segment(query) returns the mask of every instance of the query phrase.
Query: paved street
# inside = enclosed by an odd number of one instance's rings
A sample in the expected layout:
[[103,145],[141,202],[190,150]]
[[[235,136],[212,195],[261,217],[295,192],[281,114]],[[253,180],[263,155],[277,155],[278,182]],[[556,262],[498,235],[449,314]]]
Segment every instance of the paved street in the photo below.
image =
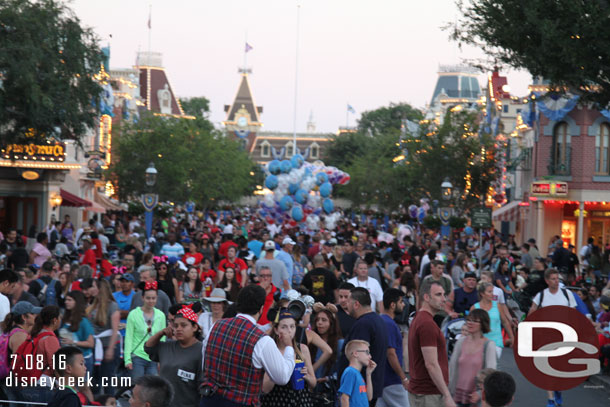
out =
[[[546,406],[546,392],[533,385],[525,379],[518,369],[514,360],[512,349],[504,349],[501,361],[501,369],[509,373],[515,378],[517,389],[513,406],[521,407]],[[597,386],[589,382],[586,382],[576,388],[563,393],[564,407],[580,406],[584,407],[595,406],[610,406],[610,394]]]

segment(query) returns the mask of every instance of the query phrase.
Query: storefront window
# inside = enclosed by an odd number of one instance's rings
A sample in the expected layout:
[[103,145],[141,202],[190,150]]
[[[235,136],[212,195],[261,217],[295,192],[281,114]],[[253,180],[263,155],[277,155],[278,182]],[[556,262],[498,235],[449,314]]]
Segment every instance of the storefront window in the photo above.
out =
[[604,122],[600,127],[599,133],[596,135],[595,164],[595,170],[596,174],[603,175],[608,175],[610,172],[609,159],[610,153],[610,124]]

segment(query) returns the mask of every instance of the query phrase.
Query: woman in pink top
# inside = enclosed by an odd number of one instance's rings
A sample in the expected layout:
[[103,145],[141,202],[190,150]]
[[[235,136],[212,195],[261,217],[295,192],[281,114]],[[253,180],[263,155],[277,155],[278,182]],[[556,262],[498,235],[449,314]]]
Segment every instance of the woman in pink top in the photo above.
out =
[[464,405],[468,406],[477,402],[473,397],[476,393],[476,384],[475,379],[477,374],[481,369],[488,368],[496,369],[497,363],[495,345],[494,341],[487,339],[482,335],[490,331],[490,319],[487,311],[480,309],[475,309],[466,318],[467,324],[466,328],[467,334],[463,335],[457,342],[453,351],[449,364],[449,389],[455,402],[459,405]]
[[35,264],[40,267],[41,267],[43,263],[52,257],[51,252],[47,249],[48,238],[47,234],[40,232],[36,238],[37,242],[34,246],[30,253],[30,264]]

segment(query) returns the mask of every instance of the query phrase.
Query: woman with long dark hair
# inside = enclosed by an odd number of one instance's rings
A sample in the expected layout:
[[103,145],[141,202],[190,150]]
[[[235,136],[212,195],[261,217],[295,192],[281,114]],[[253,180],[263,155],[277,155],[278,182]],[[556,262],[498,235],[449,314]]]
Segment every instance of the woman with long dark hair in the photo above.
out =
[[518,291],[514,285],[512,280],[514,276],[512,275],[513,271],[511,271],[511,262],[507,259],[501,259],[498,265],[497,270],[494,274],[495,285],[504,291],[505,296],[512,297],[512,292]]
[[157,280],[159,289],[165,292],[169,298],[172,304],[175,304],[179,294],[179,289],[177,279],[170,274],[167,263],[163,262],[158,262],[155,266],[157,270]]
[[[196,313],[189,306],[183,306],[175,315],[172,325],[158,332],[147,341],[144,348],[152,361],[159,363],[160,368],[159,375],[171,383],[175,392],[174,404],[178,406],[197,407],[200,401],[199,386],[202,380],[202,354],[201,331]],[[164,342],[160,341],[164,335],[168,340]]]
[[93,327],[85,315],[87,304],[84,294],[80,291],[71,291],[66,295],[65,302],[65,312],[62,321],[62,325],[59,331],[60,339],[62,346],[70,345],[77,346],[83,353],[87,370],[91,375],[93,372],[94,361],[92,349],[94,348],[95,342],[93,337],[94,331]]
[[313,323],[312,329],[331,347],[332,351],[331,357],[322,365],[318,362],[323,352],[313,344],[309,345],[310,354],[313,355],[313,367],[315,374],[318,379],[332,374],[335,363],[342,350],[344,341],[342,337],[340,328],[336,316],[337,309],[332,303],[324,306],[320,303],[316,303],[313,307],[314,314],[312,319]]
[[286,346],[279,340],[280,332],[292,338],[292,344],[297,362],[293,373],[293,377],[302,377],[305,383],[304,387],[296,386],[296,380],[290,380],[287,384],[282,386],[274,384],[266,373],[263,382],[263,393],[266,393],[261,398],[262,407],[313,407],[310,390],[314,388],[317,382],[311,361],[310,353],[308,347],[304,344],[298,346],[295,340],[296,326],[297,322],[292,314],[285,309],[280,309],[277,321],[273,323],[272,331],[270,335],[277,345],[280,352],[284,353]]
[[[60,308],[56,306],[52,305],[42,308],[34,323],[31,333],[35,350],[32,356],[35,361],[40,360],[45,367],[40,374],[51,378],[55,377],[55,373],[53,369],[53,357],[56,351],[60,349],[60,344],[54,332],[58,329],[61,324]],[[22,387],[19,391],[23,401],[30,402],[40,402],[45,403],[51,400],[53,393],[50,387],[40,386]]]
[[218,285],[218,288],[222,288],[226,292],[227,300],[232,301],[236,301],[241,287],[237,281],[236,276],[235,269],[231,267],[227,267],[224,274],[222,279]]
[[178,299],[178,303],[184,303],[188,304],[199,301],[204,295],[203,290],[203,285],[200,279],[197,267],[192,266],[189,267],[183,283],[180,288]]

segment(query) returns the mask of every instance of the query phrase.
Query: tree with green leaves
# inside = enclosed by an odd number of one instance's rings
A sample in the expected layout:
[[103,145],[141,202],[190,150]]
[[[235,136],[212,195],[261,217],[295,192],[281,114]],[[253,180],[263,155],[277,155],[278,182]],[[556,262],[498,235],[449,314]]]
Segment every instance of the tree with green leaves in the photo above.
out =
[[[420,199],[441,200],[440,186],[444,179],[448,178],[460,195],[454,202],[461,212],[478,204],[497,175],[493,141],[490,135],[478,135],[477,111],[447,112],[442,124],[422,120],[417,132],[411,134],[405,129],[401,130],[399,122],[373,137],[365,135],[360,132],[338,136],[330,143],[325,160],[326,164],[335,166],[349,173],[351,177],[350,183],[338,190],[338,194],[349,199],[356,205],[376,205],[385,210],[392,210],[412,204],[418,204]],[[400,155],[405,155],[404,159],[396,160]]]
[[200,206],[206,208],[215,206],[221,200],[232,201],[253,192],[255,185],[255,165],[236,142],[211,129],[211,124],[205,119],[201,118],[193,120],[145,115],[136,123],[124,123],[115,133],[113,140],[113,150],[114,160],[109,170],[111,179],[116,181],[120,200],[135,198],[148,190],[144,182],[144,173],[150,162],[154,163],[158,173],[157,182],[154,188],[161,201],[185,202],[191,200]]
[[95,123],[99,109],[91,103],[100,98],[101,88],[94,77],[100,71],[102,56],[96,37],[91,29],[83,27],[71,10],[58,0],[4,0],[0,5],[0,137],[3,144],[45,141],[50,135],[60,140],[79,140]]
[[422,112],[406,103],[390,103],[388,107],[383,107],[370,111],[363,112],[358,123],[358,131],[362,133],[368,133],[374,135],[387,132],[391,130],[400,130],[405,120],[419,122],[423,117]]
[[209,100],[204,97],[194,97],[190,98],[180,99],[180,103],[182,107],[185,114],[201,118],[206,118],[209,113]]
[[532,0],[525,2],[521,0],[457,0],[457,4],[463,15],[457,23],[449,26],[452,30],[452,37],[461,43],[480,47],[489,58],[482,63],[488,71],[495,65],[504,65],[529,71],[532,75],[542,77],[550,81],[554,89],[561,91],[566,90],[580,95],[582,101],[593,101],[603,108],[610,104],[610,26],[607,19],[610,14],[610,3],[606,0]]

